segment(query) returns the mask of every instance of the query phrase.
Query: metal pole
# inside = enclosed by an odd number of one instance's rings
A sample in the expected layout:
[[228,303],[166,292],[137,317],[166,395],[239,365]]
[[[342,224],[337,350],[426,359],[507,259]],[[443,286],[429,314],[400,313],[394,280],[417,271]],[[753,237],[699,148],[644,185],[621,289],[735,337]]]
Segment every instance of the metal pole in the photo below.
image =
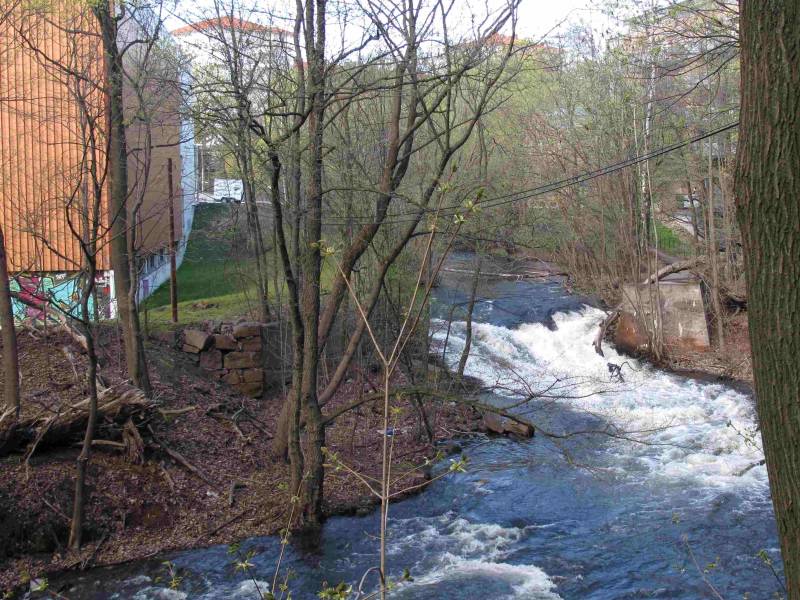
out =
[[173,184],[173,165],[172,158],[168,158],[167,168],[168,172],[169,202],[169,232],[170,254],[170,295],[172,314],[172,322],[177,324],[178,320],[177,289],[176,244],[175,233],[174,199]]

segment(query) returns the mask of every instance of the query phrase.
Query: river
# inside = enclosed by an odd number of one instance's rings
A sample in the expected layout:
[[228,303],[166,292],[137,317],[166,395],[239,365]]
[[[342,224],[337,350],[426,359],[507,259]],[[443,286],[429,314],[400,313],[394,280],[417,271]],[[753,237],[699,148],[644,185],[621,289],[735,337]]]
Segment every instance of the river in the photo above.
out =
[[[779,597],[783,589],[764,559],[781,575],[781,562],[766,473],[750,395],[737,387],[670,374],[619,354],[606,344],[603,358],[590,345],[604,314],[585,299],[567,292],[558,280],[484,279],[475,312],[474,346],[465,372],[496,388],[484,399],[509,406],[523,394],[536,396],[523,410],[541,429],[563,437],[551,438],[540,433],[530,440],[476,437],[461,444],[469,460],[468,470],[437,481],[421,494],[391,506],[389,560],[395,578],[408,569],[413,580],[402,583],[390,595],[397,599],[626,599],[665,598],[679,600],[712,598],[764,600]],[[276,538],[257,538],[242,543],[243,552],[252,549],[254,582],[234,570],[226,546],[178,552],[157,560],[99,569],[68,577],[70,600],[110,598],[159,599],[258,598],[255,588],[268,589],[280,545]],[[295,600],[315,598],[322,581],[356,583],[367,568],[377,563],[377,514],[361,517],[336,517],[326,522],[319,547],[312,551],[290,546],[283,564],[295,573],[289,583]],[[448,333],[447,320],[453,305],[464,306],[467,284],[450,275],[437,290],[432,307],[433,348],[454,365],[463,347],[464,324],[456,313]],[[166,587],[163,560],[169,559],[183,576],[177,591]],[[609,376],[608,363],[622,365],[623,382]],[[455,256],[449,265],[468,264],[468,257]]]

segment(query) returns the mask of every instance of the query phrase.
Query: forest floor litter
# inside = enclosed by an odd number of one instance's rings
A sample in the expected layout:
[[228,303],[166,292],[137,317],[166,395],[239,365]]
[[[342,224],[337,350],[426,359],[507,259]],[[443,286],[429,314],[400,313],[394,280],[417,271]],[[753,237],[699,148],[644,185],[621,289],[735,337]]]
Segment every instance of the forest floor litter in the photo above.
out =
[[[65,550],[71,515],[78,444],[38,448],[31,454],[13,453],[0,460],[0,591],[16,588],[45,573],[148,558],[164,552],[237,541],[249,537],[275,534],[287,526],[291,504],[286,463],[273,457],[271,444],[283,399],[280,392],[260,400],[244,397],[222,383],[210,380],[186,355],[161,343],[149,342],[148,351],[156,409],[149,415],[142,437],[148,440],[138,465],[120,451],[119,443],[94,446],[89,469],[88,540],[79,554]],[[19,335],[24,412],[51,413],[85,398],[85,358],[71,338],[62,332],[43,333],[21,329]],[[429,415],[436,439],[430,444],[408,399],[401,401],[401,411],[393,428],[395,468],[409,469],[437,456],[440,441],[453,438],[455,431],[475,431],[481,419],[471,408],[444,403],[429,406]],[[327,446],[338,458],[360,474],[379,476],[382,438],[382,405],[367,403],[337,419],[327,430]],[[363,484],[344,470],[328,468],[325,477],[325,507],[327,515],[371,511],[375,501]],[[354,373],[325,409],[329,412],[379,388],[379,373]],[[120,340],[106,331],[102,342],[103,376],[119,372]],[[427,469],[419,469],[406,480],[406,487],[420,486],[429,476]],[[100,424],[97,438],[103,440],[104,426]]]

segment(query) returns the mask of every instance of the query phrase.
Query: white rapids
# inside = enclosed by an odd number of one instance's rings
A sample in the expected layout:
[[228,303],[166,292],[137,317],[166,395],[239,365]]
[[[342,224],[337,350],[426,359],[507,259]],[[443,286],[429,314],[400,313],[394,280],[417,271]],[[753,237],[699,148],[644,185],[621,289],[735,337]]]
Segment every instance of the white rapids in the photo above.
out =
[[[492,596],[499,598],[522,598],[534,600],[557,600],[561,598],[554,592],[555,584],[544,571],[533,565],[522,565],[503,562],[526,536],[529,528],[507,527],[485,523],[472,523],[449,512],[436,518],[398,519],[391,529],[398,531],[409,531],[413,533],[392,539],[389,545],[389,556],[416,550],[420,553],[434,554],[438,557],[435,566],[427,565],[413,581],[400,584],[398,591],[401,598],[420,598],[426,596],[426,590],[444,582],[458,582],[470,578],[485,578],[506,584],[510,591],[508,595]],[[419,565],[414,566],[412,573],[419,571]]]
[[[717,548],[704,544],[707,531],[694,515],[722,519],[722,535],[730,531],[736,547],[726,552],[730,587],[738,591],[740,568],[748,569],[747,587],[760,585],[753,545],[770,539],[769,518],[752,519],[769,512],[768,482],[752,398],[730,387],[669,374],[620,354],[607,343],[601,357],[591,345],[605,313],[586,305],[577,311],[555,313],[551,326],[528,322],[512,328],[477,322],[473,324],[473,346],[464,371],[494,393],[483,397],[522,412],[541,429],[531,442],[477,442],[473,448],[478,456],[470,471],[390,512],[389,562],[394,569],[409,568],[411,578],[397,583],[390,596],[395,599],[489,597],[501,600],[559,600],[558,590],[570,598],[577,587],[606,600],[621,590],[634,594],[623,597],[661,597],[687,589],[682,599],[704,588],[698,577],[680,570],[681,544],[690,542],[710,560]],[[113,598],[167,600],[258,597],[269,585],[274,557],[267,551],[257,561],[256,578],[231,576],[226,549],[212,548],[177,559],[180,567],[197,570],[203,578],[195,592],[168,589],[162,578],[141,576],[121,581]],[[321,562],[328,578],[344,576],[353,586],[376,560],[373,521],[345,518],[328,526],[332,545]],[[591,473],[581,474],[581,484],[597,475],[609,478],[599,486],[571,487],[569,476],[563,489],[546,479],[563,466],[538,463],[561,456],[561,447],[553,444],[554,454],[542,430],[562,435],[574,432],[569,429],[595,431],[579,441]],[[464,346],[465,322],[432,322],[432,351],[440,353],[451,367],[457,365]],[[288,557],[293,567],[304,571],[305,587],[292,597],[312,598],[324,576],[297,558]],[[748,525],[716,508],[732,498],[733,511],[748,517]],[[608,488],[634,500],[618,511]],[[528,502],[530,484],[553,490]],[[620,366],[624,382],[611,377],[609,363]],[[577,516],[565,511],[580,509],[585,502],[588,513]],[[688,515],[684,530],[673,519]],[[576,489],[587,496],[570,503]],[[593,537],[591,543],[581,541],[580,535]],[[196,554],[204,561],[195,567]]]
[[[605,312],[586,306],[581,311],[554,314],[554,330],[540,323],[525,324],[513,329],[482,323],[473,323],[473,343],[465,373],[477,378],[513,403],[515,398],[538,392],[544,395],[524,408],[535,422],[538,404],[546,403],[593,415],[612,425],[618,436],[612,449],[619,459],[617,468],[622,472],[670,480],[692,478],[700,487],[747,486],[768,487],[766,468],[760,465],[763,454],[752,401],[748,396],[724,385],[705,383],[669,374],[618,353],[608,344],[604,345],[604,358],[595,352],[592,342]],[[448,335],[445,322],[439,320],[432,335],[440,353],[447,339],[446,359],[450,365],[456,365],[464,346],[464,322],[453,322]],[[623,382],[611,381],[607,363],[622,365]]]

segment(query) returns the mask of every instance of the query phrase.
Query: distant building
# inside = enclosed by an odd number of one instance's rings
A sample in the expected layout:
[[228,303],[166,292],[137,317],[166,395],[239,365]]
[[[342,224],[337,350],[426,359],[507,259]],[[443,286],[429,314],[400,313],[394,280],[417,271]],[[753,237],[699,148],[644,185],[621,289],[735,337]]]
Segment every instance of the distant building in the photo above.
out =
[[225,44],[230,44],[235,37],[239,44],[244,44],[253,60],[268,64],[278,54],[287,53],[291,42],[291,33],[283,29],[238,18],[218,17],[203,20],[174,29],[170,32],[181,49],[191,59],[194,70],[198,71],[204,66],[225,64],[223,49]]
[[[17,15],[0,25],[0,220],[5,234],[13,289],[44,310],[46,301],[57,302],[64,310],[74,310],[79,290],[78,278],[82,257],[78,236],[94,213],[81,208],[91,206],[90,195],[100,189],[100,213],[96,215],[102,235],[97,258],[97,316],[112,317],[115,312],[113,277],[108,244],[110,220],[108,201],[110,179],[107,173],[106,149],[109,118],[102,43],[96,20],[88,8],[77,9],[77,4],[57,4],[48,14],[30,13],[16,20]],[[127,129],[130,213],[134,204],[138,204],[137,217],[130,227],[136,231],[140,279],[139,298],[147,296],[168,276],[170,243],[167,163],[173,161],[175,235],[178,257],[182,258],[192,219],[195,190],[192,122],[183,117],[182,80],[176,61],[165,61],[163,71],[166,75],[157,82],[142,84],[144,101],[127,80],[124,95]],[[128,17],[120,25],[120,46],[138,36],[143,22]],[[17,316],[38,316],[38,308],[16,302]],[[126,66],[133,74],[141,54],[132,50]]]
[[[271,86],[276,84],[273,79],[276,67],[286,68],[293,53],[291,32],[280,28],[243,19],[224,16],[201,20],[175,29],[171,33],[180,51],[192,67],[194,94],[212,93],[225,96],[229,79],[227,49],[235,45],[244,59],[240,68],[252,88],[251,101],[256,109],[263,98],[271,95]],[[237,174],[231,171],[229,153],[220,139],[212,132],[197,126],[196,160],[198,172],[198,191],[202,201],[211,202],[217,198],[213,192],[215,179],[223,180],[239,178]]]

